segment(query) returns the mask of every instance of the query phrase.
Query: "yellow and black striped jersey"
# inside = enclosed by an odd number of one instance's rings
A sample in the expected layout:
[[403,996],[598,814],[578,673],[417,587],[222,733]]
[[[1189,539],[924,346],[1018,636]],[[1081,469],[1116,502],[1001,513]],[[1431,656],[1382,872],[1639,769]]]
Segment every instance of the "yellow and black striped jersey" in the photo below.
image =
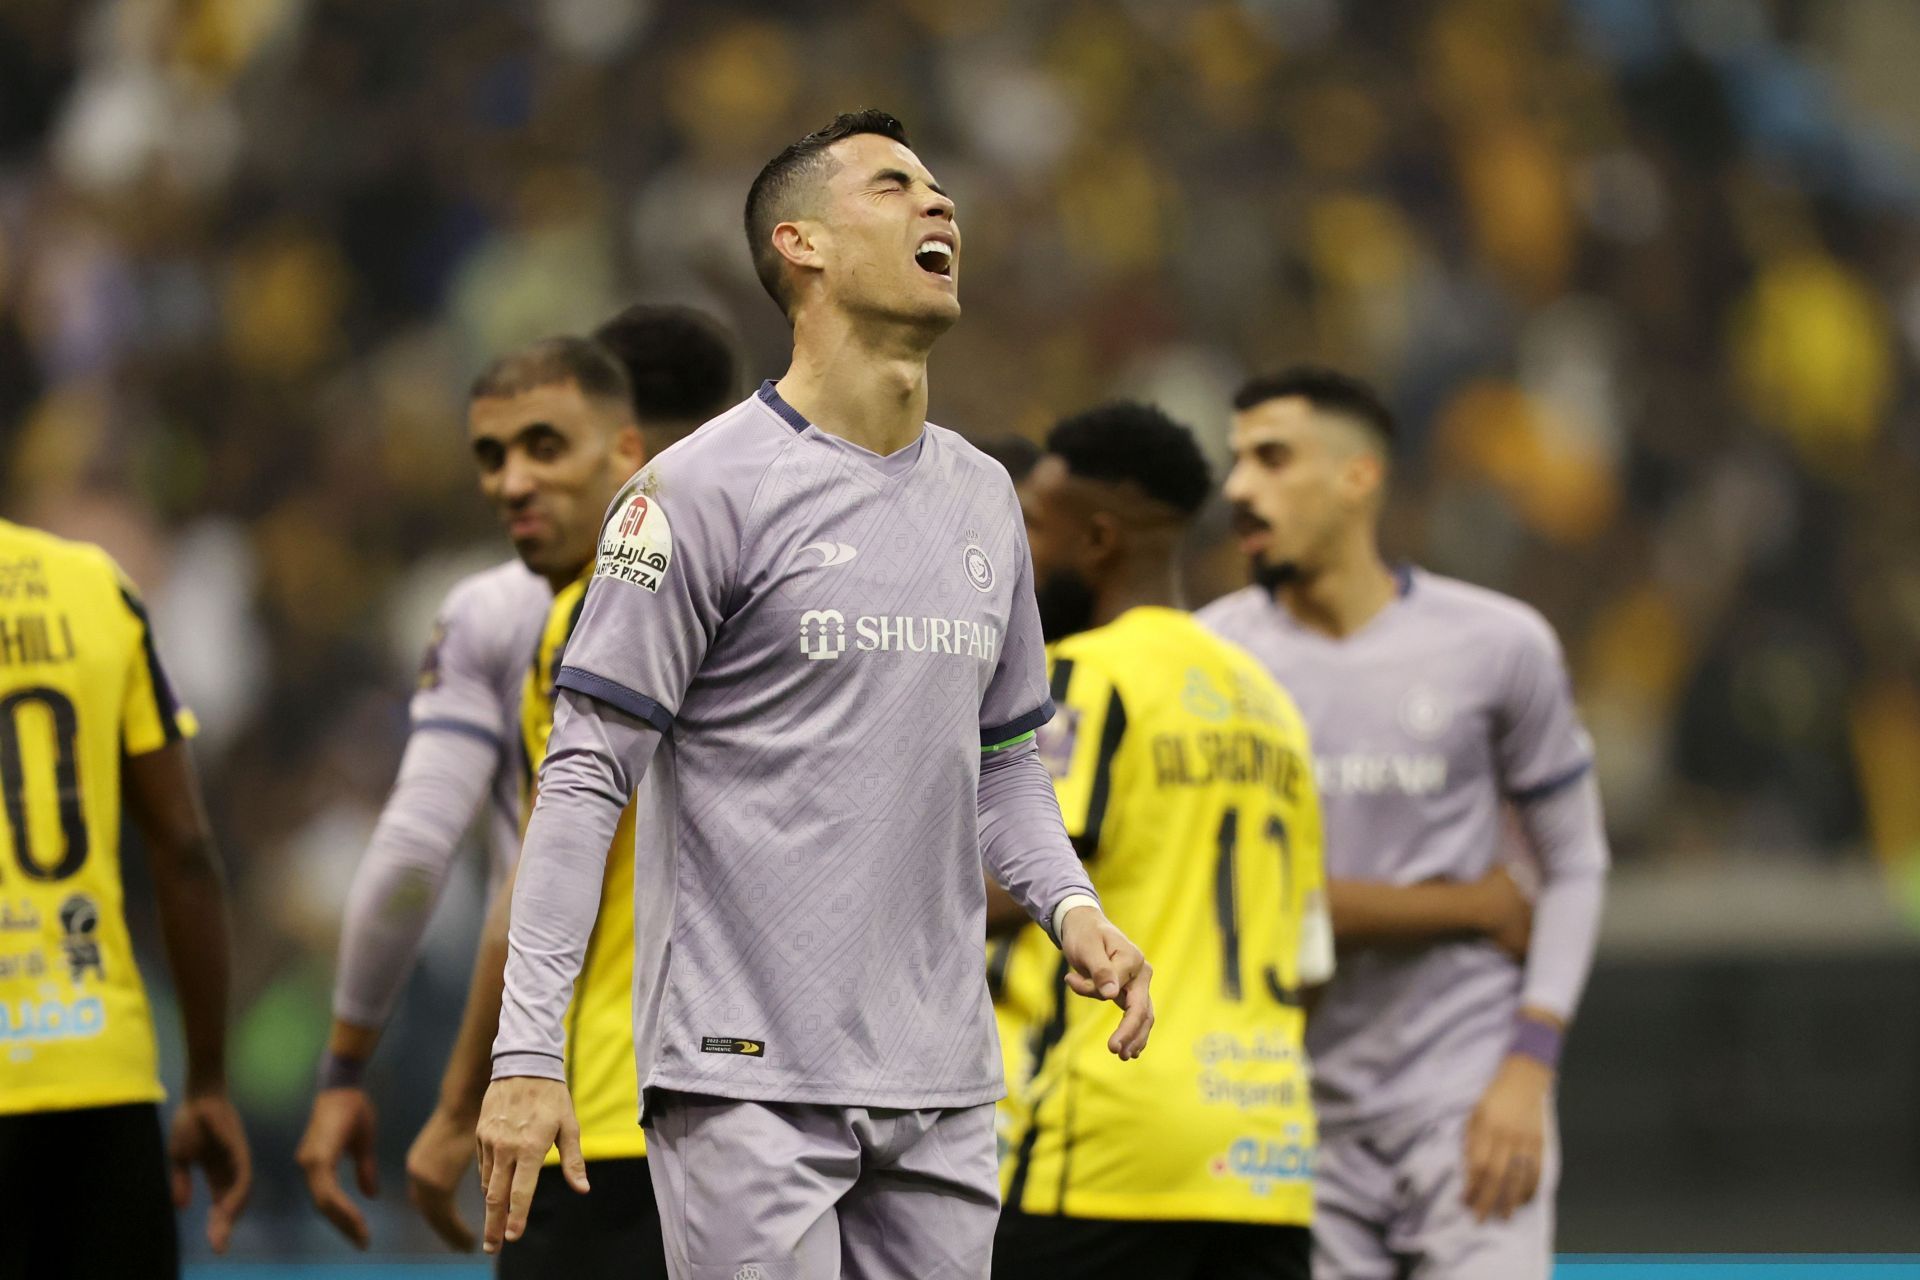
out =
[[[598,915],[566,1019],[565,1075],[581,1130],[583,1155],[589,1160],[640,1157],[646,1153],[640,1121],[633,1032],[633,919],[635,810],[631,800],[623,813],[608,853]],[[554,718],[554,678],[584,601],[588,579],[584,576],[555,595],[521,699],[523,745],[534,776],[545,756]],[[531,814],[533,797],[531,777],[523,811]],[[548,1152],[547,1163],[558,1164],[558,1149]]]
[[124,918],[120,849],[122,757],[151,753],[195,732],[193,717],[176,702],[159,660],[144,608],[131,585],[105,551],[0,520],[0,1038],[0,1114],[88,1108],[161,1099],[151,1015]]
[[1112,1007],[1067,993],[1060,955],[1036,928],[1014,941],[999,994],[1003,1018],[1017,1026],[1010,1096],[1003,1119],[1005,1202],[1029,1213],[1093,1218],[1303,1224],[1310,1222],[1315,1130],[1303,1042],[1302,986],[1331,976],[1320,820],[1305,728],[1291,700],[1254,659],[1175,609],[1144,607],[1052,646],[1049,659],[1057,714],[1038,736],[1069,829],[1109,915],[1152,959],[1157,1022],[1146,1054],[1123,1064],[1108,1053]]

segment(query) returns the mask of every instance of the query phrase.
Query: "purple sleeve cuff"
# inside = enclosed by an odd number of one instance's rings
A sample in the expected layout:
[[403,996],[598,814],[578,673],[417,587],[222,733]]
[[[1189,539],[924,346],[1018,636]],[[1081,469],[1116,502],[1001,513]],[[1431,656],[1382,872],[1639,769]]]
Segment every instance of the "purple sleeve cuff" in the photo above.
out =
[[564,1059],[533,1051],[509,1051],[496,1054],[492,1060],[491,1078],[495,1080],[510,1077],[539,1077],[565,1082]]
[[1564,1042],[1564,1032],[1548,1023],[1523,1016],[1516,1019],[1514,1036],[1510,1046],[1510,1052],[1534,1059],[1552,1070],[1557,1070]]

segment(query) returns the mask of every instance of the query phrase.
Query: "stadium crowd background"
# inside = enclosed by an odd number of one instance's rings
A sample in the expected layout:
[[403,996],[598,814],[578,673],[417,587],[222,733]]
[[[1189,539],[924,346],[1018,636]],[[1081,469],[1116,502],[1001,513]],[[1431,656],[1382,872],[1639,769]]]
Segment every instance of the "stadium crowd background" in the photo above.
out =
[[[648,3],[631,0],[96,0],[0,6],[0,511],[111,548],[147,591],[173,675],[206,727],[199,751],[238,897],[236,1091],[253,1127],[262,1177],[241,1247],[290,1251],[325,1238],[289,1164],[323,1035],[339,906],[402,746],[411,673],[438,596],[456,575],[508,553],[476,492],[461,433],[464,382],[488,356],[529,337],[587,329],[633,299],[694,302],[736,329],[750,377],[777,376],[785,329],[753,280],[737,223],[746,182],[769,153],[844,107],[872,103],[899,113],[961,210],[966,314],[934,361],[934,419],[973,435],[1041,433],[1055,416],[1121,392],[1160,400],[1222,450],[1228,394],[1246,372],[1314,358],[1378,379],[1406,424],[1389,545],[1404,556],[1534,601],[1561,630],[1594,736],[1621,871],[1670,867],[1727,887],[1779,863],[1877,875],[1920,917],[1920,364],[1920,7],[1900,0],[1565,0],[1147,2]],[[388,1192],[375,1234],[393,1248],[429,1239],[405,1215],[397,1157],[429,1102],[469,964],[478,871],[451,890],[424,969],[381,1057]],[[1243,580],[1218,515],[1192,562],[1195,603]]]

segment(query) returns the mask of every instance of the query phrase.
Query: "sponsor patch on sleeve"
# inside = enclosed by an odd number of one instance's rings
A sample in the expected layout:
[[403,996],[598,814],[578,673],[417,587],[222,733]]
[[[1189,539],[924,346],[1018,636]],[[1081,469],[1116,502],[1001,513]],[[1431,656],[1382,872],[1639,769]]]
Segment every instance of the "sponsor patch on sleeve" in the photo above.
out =
[[666,512],[657,501],[636,488],[618,504],[603,533],[596,563],[595,576],[611,578],[657,592],[672,559],[672,536]]

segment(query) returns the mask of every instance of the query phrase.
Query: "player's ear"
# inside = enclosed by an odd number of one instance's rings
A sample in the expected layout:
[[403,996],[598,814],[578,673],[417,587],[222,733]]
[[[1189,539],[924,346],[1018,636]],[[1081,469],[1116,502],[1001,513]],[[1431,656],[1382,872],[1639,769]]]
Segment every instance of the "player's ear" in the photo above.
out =
[[1088,567],[1103,567],[1122,553],[1126,534],[1117,513],[1105,509],[1092,512],[1085,526],[1084,541],[1085,562]]
[[644,435],[638,425],[630,421],[617,428],[612,445],[613,454],[622,464],[629,464],[627,468],[628,474],[641,468],[649,459],[650,454]]
[[824,265],[822,258],[823,225],[812,220],[791,220],[778,223],[771,232],[771,241],[775,250],[790,266],[804,270],[818,270]]

